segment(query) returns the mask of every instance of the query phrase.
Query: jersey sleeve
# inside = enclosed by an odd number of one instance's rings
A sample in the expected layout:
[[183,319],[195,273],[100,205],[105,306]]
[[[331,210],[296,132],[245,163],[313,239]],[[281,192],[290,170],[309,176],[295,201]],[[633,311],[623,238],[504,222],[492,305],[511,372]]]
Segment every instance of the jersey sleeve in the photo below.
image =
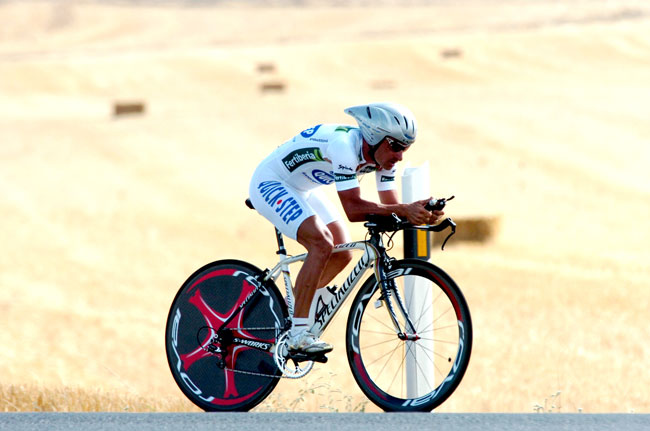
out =
[[360,187],[356,170],[358,166],[358,158],[355,151],[354,146],[347,141],[345,133],[341,133],[340,138],[331,141],[328,150],[328,155],[332,163],[332,169],[337,191],[342,191]]
[[389,170],[382,170],[376,171],[376,182],[377,190],[380,191],[394,190],[397,188],[395,180],[396,169]]

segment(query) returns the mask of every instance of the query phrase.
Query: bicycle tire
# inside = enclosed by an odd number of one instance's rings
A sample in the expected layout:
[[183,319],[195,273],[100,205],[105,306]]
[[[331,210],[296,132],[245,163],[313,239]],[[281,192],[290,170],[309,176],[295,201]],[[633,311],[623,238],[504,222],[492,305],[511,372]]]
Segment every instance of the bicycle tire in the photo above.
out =
[[[400,339],[392,323],[386,302],[382,297],[382,290],[374,275],[363,284],[353,301],[347,323],[346,344],[349,366],[359,387],[374,404],[386,411],[431,411],[445,401],[458,386],[468,366],[472,348],[472,326],[468,305],[458,286],[443,270],[428,262],[414,259],[406,259],[393,262],[387,275],[388,279],[394,281],[405,303],[412,303],[412,309],[409,313],[421,339],[411,341]],[[406,279],[417,280],[414,287],[405,293]],[[400,312],[396,311],[401,328],[405,328],[405,319]],[[421,303],[413,299],[414,292],[420,292]],[[399,309],[392,293],[394,309]]]
[[275,364],[272,353],[241,345],[230,345],[220,368],[218,357],[206,350],[219,326],[233,314],[238,313],[226,327],[231,328],[234,336],[245,337],[274,345],[285,323],[288,314],[285,302],[274,283],[269,281],[260,286],[260,291],[242,311],[238,312],[237,308],[254,289],[255,279],[262,271],[250,263],[237,260],[222,260],[207,264],[192,274],[180,288],[170,308],[166,326],[166,350],[169,367],[177,384],[187,398],[204,411],[248,411],[267,397],[278,383],[281,372]]

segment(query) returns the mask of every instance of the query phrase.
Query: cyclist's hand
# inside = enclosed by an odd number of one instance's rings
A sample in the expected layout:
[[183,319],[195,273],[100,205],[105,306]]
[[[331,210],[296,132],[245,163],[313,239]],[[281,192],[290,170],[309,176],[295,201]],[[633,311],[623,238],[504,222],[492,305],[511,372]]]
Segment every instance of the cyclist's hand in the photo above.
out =
[[[429,224],[432,217],[432,213],[426,210],[424,206],[429,202],[430,198],[411,203],[406,205],[406,214],[407,220],[411,223],[415,225],[420,225]],[[445,214],[441,211],[435,211],[435,213],[440,213]]]
[[438,223],[442,216],[445,214],[444,211],[439,210],[435,210],[430,213],[430,218],[428,224],[434,224]]

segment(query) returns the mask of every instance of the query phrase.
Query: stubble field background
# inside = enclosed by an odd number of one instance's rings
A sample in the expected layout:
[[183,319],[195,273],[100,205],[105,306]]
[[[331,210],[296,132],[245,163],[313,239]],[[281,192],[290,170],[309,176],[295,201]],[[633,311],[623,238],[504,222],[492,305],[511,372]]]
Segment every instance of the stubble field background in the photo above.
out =
[[[53,1],[0,1],[0,212],[2,216],[0,264],[0,410],[67,410],[194,411],[177,388],[165,363],[164,330],[168,309],[178,287],[196,268],[212,260],[234,257],[270,267],[275,256],[271,225],[243,205],[253,168],[266,154],[299,131],[323,122],[353,122],[342,109],[366,101],[394,100],[411,107],[419,121],[418,143],[404,157],[416,166],[428,160],[432,174],[430,187],[435,196],[457,195],[446,211],[452,217],[489,217],[498,220],[498,233],[486,243],[457,242],[432,258],[460,284],[471,307],[475,333],[472,361],[460,388],[438,411],[453,412],[532,412],[535,408],[563,412],[649,412],[650,400],[648,311],[650,307],[650,172],[650,7],[637,1],[512,1],[411,2],[407,5],[352,3],[345,7],[315,0],[304,4],[248,2],[63,2]],[[345,319],[340,315],[323,338],[336,345],[329,362],[300,381],[283,381],[260,410],[371,410],[350,375],[344,350]],[[145,114],[115,118],[112,109],[117,101],[137,101],[145,104]],[[361,181],[365,197],[374,198],[373,180]],[[362,227],[350,225],[354,237],[362,236]],[[289,251],[302,252],[293,242]]]

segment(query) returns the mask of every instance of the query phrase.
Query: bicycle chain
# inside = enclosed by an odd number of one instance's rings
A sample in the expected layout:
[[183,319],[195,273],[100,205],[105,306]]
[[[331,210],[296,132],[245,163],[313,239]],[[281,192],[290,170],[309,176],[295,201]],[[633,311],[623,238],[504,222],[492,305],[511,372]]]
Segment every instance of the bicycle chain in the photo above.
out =
[[290,379],[298,379],[303,377],[299,377],[280,375],[273,375],[261,373],[252,372],[252,371],[237,370],[228,368],[224,368],[224,370],[242,374],[252,375],[257,376],[275,378],[279,379],[283,378]]
[[275,327],[235,327],[233,328],[225,328],[228,330],[244,330],[248,331],[257,330],[276,330],[279,328]]
[[[296,376],[274,375],[255,372],[242,370],[238,370],[225,367],[224,366],[223,370],[241,374],[251,375],[263,377],[275,378],[279,379],[283,378],[290,379],[299,379],[305,376],[301,376],[297,377]],[[245,330],[249,331],[258,330],[273,330],[278,329],[275,327],[248,327],[244,328],[227,328],[233,330]],[[214,353],[209,351],[210,350],[203,346],[203,350],[209,353]]]

